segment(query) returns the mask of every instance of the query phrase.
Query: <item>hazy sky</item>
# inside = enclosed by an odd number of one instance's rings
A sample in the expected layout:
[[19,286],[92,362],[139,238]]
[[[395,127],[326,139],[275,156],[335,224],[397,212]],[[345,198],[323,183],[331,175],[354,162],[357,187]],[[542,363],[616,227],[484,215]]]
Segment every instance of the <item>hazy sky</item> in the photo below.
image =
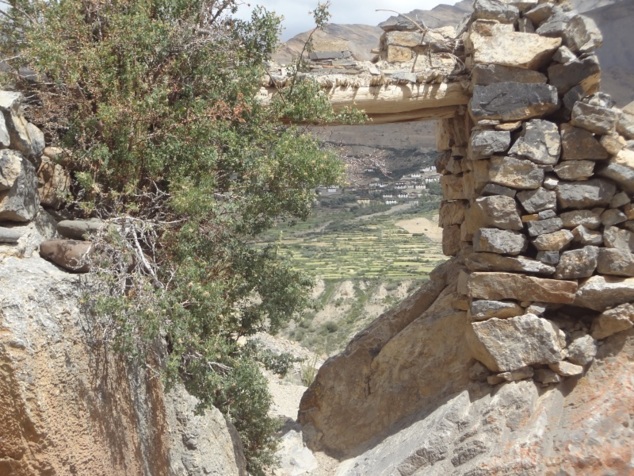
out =
[[[397,11],[401,13],[406,13],[414,9],[430,9],[441,3],[454,5],[459,0],[330,0],[331,23],[347,24],[358,23],[362,24],[375,25],[386,19],[394,13],[386,12],[376,12],[375,9],[388,9]],[[311,29],[314,25],[310,12],[317,6],[318,0],[244,0],[244,5],[240,8],[238,16],[242,18],[249,18],[251,9],[256,5],[260,5],[279,14],[284,16],[284,30],[282,36],[285,40],[301,32]]]

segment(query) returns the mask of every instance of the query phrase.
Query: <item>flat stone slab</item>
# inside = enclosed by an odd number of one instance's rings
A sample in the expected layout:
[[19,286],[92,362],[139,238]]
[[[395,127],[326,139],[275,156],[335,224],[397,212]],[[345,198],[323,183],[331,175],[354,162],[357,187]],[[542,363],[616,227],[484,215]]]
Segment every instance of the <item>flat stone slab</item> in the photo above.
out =
[[17,243],[21,236],[23,235],[24,231],[23,229],[10,228],[4,227],[0,227],[0,243],[10,243],[12,244]]
[[513,257],[500,255],[492,253],[472,253],[466,258],[465,263],[467,267],[470,271],[497,271],[538,274],[547,276],[555,273],[555,267],[542,262],[521,256]]
[[512,82],[491,84],[487,86],[475,86],[469,109],[472,116],[476,122],[483,120],[517,121],[539,117],[555,112],[559,107],[559,100],[556,87],[545,84],[528,84]]
[[[467,284],[468,294],[472,299],[500,300],[513,299],[520,301],[551,303],[560,303],[564,304],[574,302],[578,286],[577,281],[570,281],[541,278],[519,274],[500,272],[475,272],[470,275]],[[634,294],[634,280],[632,290]]]
[[557,197],[560,208],[583,209],[587,209],[602,206],[608,206],[612,198],[617,192],[616,186],[613,182],[602,179],[592,179],[587,181],[575,182],[560,182],[557,188]]
[[63,220],[58,223],[57,230],[59,234],[67,238],[79,240],[84,240],[88,235],[99,232],[104,225],[104,221],[97,219],[90,219],[88,220]]

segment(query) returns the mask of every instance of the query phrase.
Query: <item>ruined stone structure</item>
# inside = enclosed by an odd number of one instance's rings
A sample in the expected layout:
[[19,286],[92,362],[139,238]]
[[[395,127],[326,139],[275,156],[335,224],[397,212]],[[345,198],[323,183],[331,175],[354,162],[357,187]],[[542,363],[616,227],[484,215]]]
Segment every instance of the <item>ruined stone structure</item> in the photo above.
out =
[[[634,337],[634,110],[614,108],[610,98],[599,92],[600,70],[594,52],[602,39],[592,22],[570,11],[562,0],[475,0],[475,13],[455,31],[422,29],[406,21],[387,27],[376,63],[357,63],[343,54],[316,54],[310,76],[320,82],[335,107],[360,106],[376,123],[431,118],[440,119],[438,142],[444,199],[440,211],[444,252],[451,257],[418,292],[357,335],[342,354],[327,361],[302,400],[299,417],[309,446],[339,457],[355,457],[339,474],[469,474],[629,474],[633,471]],[[59,223],[39,206],[57,207],[69,182],[54,156],[60,151],[45,148],[42,133],[20,115],[20,94],[0,92],[0,456],[0,474],[245,474],[233,433],[216,411],[195,418],[192,412],[195,402],[184,392],[166,395],[152,376],[109,358],[88,337],[98,326],[81,314],[80,275],[68,273],[37,256],[37,252],[69,271],[84,271],[82,259],[90,244],[79,239],[103,225],[99,222]],[[281,68],[267,78],[260,95],[265,102],[288,79]],[[79,241],[50,241],[61,236]]]
[[[609,335],[628,333],[634,322],[634,154],[634,116],[615,108],[609,96],[600,93],[600,69],[594,52],[601,44],[601,35],[592,21],[571,11],[564,2],[528,0],[476,0],[474,13],[462,26],[454,40],[430,41],[445,35],[432,31],[388,31],[383,36],[381,57],[406,62],[413,72],[418,58],[441,50],[452,63],[441,84],[429,85],[424,72],[410,74],[408,86],[392,84],[408,77],[392,74],[386,79],[385,94],[401,86],[404,118],[414,109],[414,91],[435,90],[443,100],[445,92],[461,84],[466,101],[454,104],[440,121],[438,135],[443,200],[440,211],[444,253],[454,258],[433,272],[429,284],[394,311],[387,313],[354,338],[343,353],[327,361],[302,400],[299,415],[310,445],[340,457],[360,455],[355,467],[362,468],[367,449],[416,420],[421,432],[440,432],[414,444],[397,435],[399,474],[547,474],[555,467],[583,468],[589,462],[580,452],[593,452],[585,439],[576,450],[553,447],[555,441],[565,446],[568,436],[554,435],[548,425],[536,423],[540,388],[554,388],[548,398],[601,381],[596,374],[603,364],[595,361]],[[621,404],[604,400],[603,406],[595,407],[597,421],[582,430],[596,438],[602,455],[619,454],[611,463],[598,456],[589,474],[603,474],[602,470],[631,471],[632,452],[614,444],[597,428],[608,423],[612,411]],[[486,430],[493,420],[505,420],[483,402],[501,385],[501,406],[525,406],[527,420],[505,421],[510,433],[497,429]],[[574,427],[573,419],[551,399],[548,411],[560,414],[560,425]],[[632,357],[630,345],[622,371],[625,382],[631,381]],[[634,404],[633,386],[628,383],[622,388],[625,408]],[[468,401],[453,414],[444,404],[465,396]],[[380,444],[374,448],[374,462],[387,455]],[[516,392],[534,396],[534,403],[519,402]],[[380,104],[383,86],[369,87]],[[331,88],[328,93],[336,102],[344,93]],[[351,468],[347,474],[364,474],[362,469]],[[525,435],[541,433],[544,442]]]

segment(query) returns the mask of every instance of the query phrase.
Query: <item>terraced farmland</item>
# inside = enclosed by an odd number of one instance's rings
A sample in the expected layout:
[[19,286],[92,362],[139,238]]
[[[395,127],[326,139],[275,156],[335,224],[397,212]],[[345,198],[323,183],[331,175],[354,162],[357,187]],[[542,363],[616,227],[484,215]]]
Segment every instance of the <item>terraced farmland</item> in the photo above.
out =
[[307,311],[282,331],[285,336],[298,342],[315,352],[326,357],[342,350],[353,335],[416,289],[436,265],[445,260],[438,238],[439,234],[433,216],[438,207],[431,207],[435,211],[425,213],[419,205],[408,207],[401,205],[381,212],[363,216],[344,209],[334,211],[321,208],[307,221],[291,226],[282,226],[269,233],[263,245],[275,245],[280,252],[290,256],[294,266],[313,276],[318,281],[313,292],[314,308]]
[[269,239],[276,242],[281,252],[290,255],[296,267],[324,280],[363,279],[379,278],[384,281],[393,281],[411,279],[417,280],[424,279],[435,266],[446,259],[442,254],[440,244],[433,241],[423,234],[412,234],[396,225],[397,221],[417,215],[411,213],[395,215],[383,214],[377,216],[348,218],[339,216],[316,231],[307,230],[305,226],[298,230],[290,227],[279,230],[277,236],[273,236]]

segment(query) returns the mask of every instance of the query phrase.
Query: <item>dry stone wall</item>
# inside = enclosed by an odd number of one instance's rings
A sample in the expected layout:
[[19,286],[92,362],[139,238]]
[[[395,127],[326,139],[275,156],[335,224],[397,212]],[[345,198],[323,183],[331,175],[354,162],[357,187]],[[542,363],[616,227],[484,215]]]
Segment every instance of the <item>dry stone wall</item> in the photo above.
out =
[[458,291],[468,298],[469,338],[472,355],[490,371],[489,383],[532,378],[544,384],[555,383],[564,377],[581,375],[596,353],[596,341],[632,326],[634,314],[634,149],[634,115],[616,108],[609,96],[600,92],[600,70],[595,52],[603,40],[593,21],[570,10],[564,2],[528,0],[476,0],[474,13],[464,29],[465,63],[471,75],[471,99],[465,113],[439,122],[438,149],[444,153],[436,166],[442,174],[443,200],[440,211],[444,254],[463,258],[466,267],[459,278]]
[[[601,73],[595,53],[602,39],[593,22],[577,14],[562,0],[475,0],[473,14],[459,28],[450,54],[465,66],[460,78],[450,75],[442,85],[461,83],[467,101],[454,104],[450,117],[441,116],[437,138],[443,200],[440,210],[444,253],[452,258],[432,273],[429,281],[416,294],[357,334],[342,353],[327,360],[302,399],[298,415],[307,445],[343,459],[359,455],[342,474],[361,475],[404,456],[401,474],[550,474],[548,467],[571,467],[570,474],[619,474],[631,466],[631,451],[620,446],[623,437],[602,436],[596,428],[631,428],[616,422],[612,404],[632,407],[631,357],[625,349],[609,372],[612,357],[632,337],[634,317],[634,189],[634,104],[619,111],[600,89]],[[390,27],[382,41],[382,57],[403,58],[402,67],[413,69],[417,58],[434,54],[418,45],[407,46],[404,38],[425,37],[404,21]],[[483,406],[483,420],[470,428],[461,402],[456,416],[446,403],[462,393],[471,402]],[[505,394],[540,395],[554,399],[535,413],[527,402],[504,403],[494,397]],[[575,408],[569,424],[559,417],[566,406]],[[403,92],[434,72],[426,69]],[[509,416],[509,424],[500,424],[494,412]],[[525,431],[527,422],[537,423],[532,437]],[[421,424],[413,433],[399,432],[404,427]],[[580,448],[579,441],[592,441],[593,448]],[[567,428],[555,437],[550,428]],[[609,381],[623,382],[614,392]],[[501,425],[489,432],[488,424]],[[605,377],[605,387],[595,383]]]

